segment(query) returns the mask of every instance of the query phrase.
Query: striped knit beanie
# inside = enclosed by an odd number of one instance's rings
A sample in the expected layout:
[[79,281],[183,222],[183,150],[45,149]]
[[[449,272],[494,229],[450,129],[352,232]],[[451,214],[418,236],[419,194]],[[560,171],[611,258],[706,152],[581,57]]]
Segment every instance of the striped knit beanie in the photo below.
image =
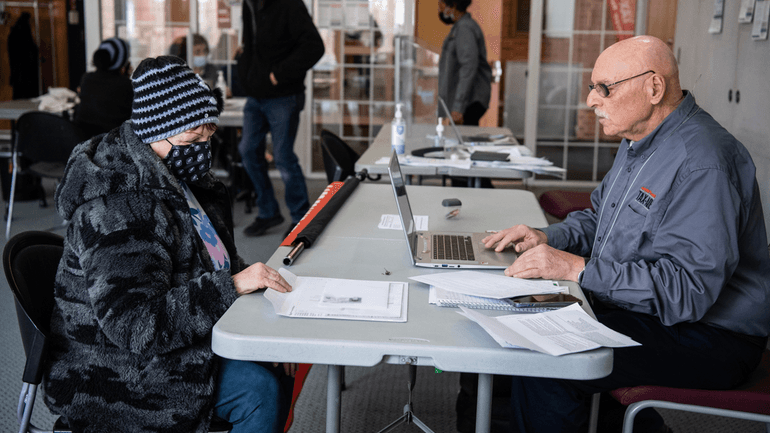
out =
[[128,64],[130,56],[130,46],[125,40],[115,37],[104,40],[99,46],[98,49],[108,51],[110,60],[108,70],[117,70]]
[[224,104],[221,91],[217,89],[213,90],[179,58],[174,56],[162,56],[155,58],[147,58],[140,63],[131,78],[134,92],[131,120],[133,130],[142,141],[147,144],[168,138],[207,123],[217,123]]

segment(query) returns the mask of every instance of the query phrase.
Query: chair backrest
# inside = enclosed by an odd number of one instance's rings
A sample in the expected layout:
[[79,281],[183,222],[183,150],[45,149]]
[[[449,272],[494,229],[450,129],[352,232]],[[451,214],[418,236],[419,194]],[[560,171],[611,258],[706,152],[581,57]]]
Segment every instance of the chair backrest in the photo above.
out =
[[27,231],[16,235],[7,242],[3,252],[3,265],[6,278],[14,295],[18,320],[27,360],[24,371],[23,380],[28,383],[39,384],[42,377],[45,356],[46,338],[49,332],[50,318],[54,303],[54,283],[59,263],[63,253],[63,237],[54,233],[38,231]]
[[16,143],[17,149],[24,157],[33,162],[62,162],[66,163],[73,148],[78,144],[89,138],[78,126],[61,116],[51,113],[39,111],[24,113],[16,122]]
[[359,156],[349,145],[336,135],[325,129],[321,131],[321,143],[324,167],[327,177],[327,182],[341,181],[345,179],[349,176],[355,176],[355,163]]

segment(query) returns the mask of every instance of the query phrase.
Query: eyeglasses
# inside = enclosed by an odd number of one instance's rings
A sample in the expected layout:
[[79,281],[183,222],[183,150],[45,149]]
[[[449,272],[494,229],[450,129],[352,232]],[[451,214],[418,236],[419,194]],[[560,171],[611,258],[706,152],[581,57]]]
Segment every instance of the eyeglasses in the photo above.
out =
[[605,98],[609,96],[609,87],[616,85],[621,83],[644,75],[652,72],[653,74],[656,73],[652,70],[648,70],[648,71],[610,84],[605,84],[607,85],[601,83],[597,84],[591,84],[588,86],[590,90],[596,90],[601,97]]

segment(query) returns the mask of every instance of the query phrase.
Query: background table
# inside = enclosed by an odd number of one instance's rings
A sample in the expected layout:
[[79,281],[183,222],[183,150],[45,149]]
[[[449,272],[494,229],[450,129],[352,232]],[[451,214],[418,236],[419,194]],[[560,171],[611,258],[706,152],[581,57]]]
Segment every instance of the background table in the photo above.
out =
[[27,112],[36,111],[38,108],[39,103],[30,99],[19,99],[21,100],[0,101],[0,119],[11,120],[17,120],[22,115]]
[[[225,358],[271,362],[296,362],[328,365],[327,432],[339,432],[340,366],[372,366],[382,363],[434,366],[445,371],[480,373],[477,412],[477,431],[489,431],[491,405],[491,375],[498,374],[581,379],[600,378],[610,373],[612,366],[612,350],[604,348],[582,353],[556,357],[526,350],[503,349],[480,326],[457,314],[458,309],[434,306],[428,303],[428,286],[409,280],[409,276],[454,270],[418,268],[411,265],[402,231],[377,229],[381,214],[396,214],[397,210],[390,185],[361,183],[312,247],[304,251],[289,269],[298,276],[308,276],[409,282],[408,322],[402,323],[290,318],[278,316],[261,292],[240,297],[214,327],[212,341],[213,352]],[[479,189],[408,186],[413,212],[417,215],[429,215],[430,229],[451,231],[501,229],[519,223],[542,227],[547,224],[534,195],[524,190]],[[463,203],[459,218],[445,220],[441,200],[450,197],[459,198]],[[280,247],[266,264],[278,270],[291,247]],[[574,295],[585,299],[576,283],[567,283]],[[509,314],[486,310],[487,314]]]
[[243,127],[243,108],[246,101],[245,97],[226,98],[223,110],[219,117],[219,127]]
[[[436,176],[436,175],[463,176],[478,178],[526,179],[533,176],[531,172],[526,171],[487,167],[472,167],[468,169],[449,167],[413,166],[402,164],[402,170],[405,175]],[[391,127],[387,124],[382,127],[369,147],[361,156],[355,164],[356,173],[366,168],[369,174],[380,174],[387,175],[387,164],[377,164],[376,162],[384,157],[389,157],[391,153]],[[410,154],[414,150],[433,146],[433,142],[426,137],[436,133],[434,124],[413,124],[408,132],[405,147],[405,153]],[[493,135],[508,135],[518,144],[508,128],[496,127],[485,127],[458,125],[458,131],[463,136],[475,136],[484,134]],[[444,137],[457,140],[451,126],[445,126]],[[522,152],[529,152],[528,148],[521,146]]]

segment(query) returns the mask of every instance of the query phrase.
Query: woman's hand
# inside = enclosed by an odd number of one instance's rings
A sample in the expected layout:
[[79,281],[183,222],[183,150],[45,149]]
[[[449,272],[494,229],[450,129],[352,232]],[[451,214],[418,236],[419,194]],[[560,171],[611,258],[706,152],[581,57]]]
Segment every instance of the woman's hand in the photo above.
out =
[[[294,378],[298,369],[298,364],[296,363],[283,363],[283,365],[284,371],[286,375],[291,377]],[[279,363],[273,363],[273,367],[277,367]]]
[[232,277],[236,288],[236,292],[241,295],[253,292],[259,289],[266,288],[272,289],[281,292],[289,292],[293,289],[280,274],[275,270],[262,263],[255,263]]

